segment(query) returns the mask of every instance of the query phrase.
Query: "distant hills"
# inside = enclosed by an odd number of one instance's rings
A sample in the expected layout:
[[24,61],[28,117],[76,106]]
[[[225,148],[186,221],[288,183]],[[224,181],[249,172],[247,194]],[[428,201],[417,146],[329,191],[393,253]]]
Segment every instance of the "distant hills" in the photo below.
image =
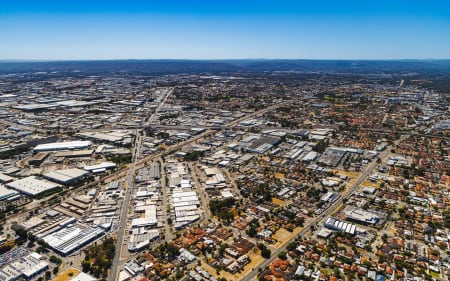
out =
[[184,73],[188,74],[211,73],[231,73],[229,72],[255,73],[281,71],[306,72],[335,72],[368,73],[421,72],[450,72],[450,59],[440,60],[283,60],[248,59],[250,60],[112,60],[90,61],[18,61],[8,60],[0,61],[0,73],[45,72],[82,72],[87,74],[104,73],[155,74],[175,74]]

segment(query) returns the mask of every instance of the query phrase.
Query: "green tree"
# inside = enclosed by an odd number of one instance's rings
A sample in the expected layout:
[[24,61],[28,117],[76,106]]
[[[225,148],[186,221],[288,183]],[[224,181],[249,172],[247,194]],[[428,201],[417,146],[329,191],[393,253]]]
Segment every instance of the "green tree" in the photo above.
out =
[[266,249],[262,249],[261,252],[261,256],[267,259],[269,259],[271,257],[271,253],[270,249],[264,248]]
[[286,260],[287,259],[287,255],[285,251],[281,251],[278,255],[278,258],[282,260]]
[[248,236],[253,238],[256,237],[257,233],[257,229],[255,227],[251,226],[247,231]]
[[53,269],[53,274],[56,275],[57,275],[59,271],[59,267],[58,266]]

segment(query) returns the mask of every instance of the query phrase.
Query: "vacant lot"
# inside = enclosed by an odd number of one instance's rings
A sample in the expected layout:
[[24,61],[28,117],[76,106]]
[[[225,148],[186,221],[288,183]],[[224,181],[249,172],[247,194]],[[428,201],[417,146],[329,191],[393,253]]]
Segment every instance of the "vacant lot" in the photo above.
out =
[[80,272],[79,270],[72,268],[70,268],[59,274],[53,281],[67,281],[78,275]]
[[303,228],[299,227],[296,227],[293,232],[289,232],[289,231],[283,228],[281,228],[272,236],[275,240],[279,241],[274,245],[275,248],[279,248],[283,245],[293,237],[297,235],[301,230]]

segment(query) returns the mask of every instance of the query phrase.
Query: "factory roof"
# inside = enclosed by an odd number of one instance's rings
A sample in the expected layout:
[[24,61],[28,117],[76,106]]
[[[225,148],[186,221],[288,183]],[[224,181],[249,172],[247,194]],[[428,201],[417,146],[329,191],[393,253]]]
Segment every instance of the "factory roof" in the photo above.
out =
[[15,178],[12,177],[4,174],[2,173],[0,173],[0,182],[6,182],[13,181]]
[[97,279],[93,277],[86,273],[82,272],[80,272],[80,273],[71,279],[69,280],[72,281],[97,281]]
[[60,186],[59,185],[51,182],[38,179],[34,176],[30,176],[19,180],[8,183],[6,186],[17,190],[27,195],[31,196],[35,196],[46,191],[52,190],[57,188]]
[[43,144],[39,145],[34,148],[34,151],[48,151],[59,150],[80,149],[90,147],[91,143],[90,141],[68,141],[66,142],[59,142]]
[[56,152],[54,156],[57,157],[83,157],[92,155],[94,151],[93,149],[84,149],[86,150],[68,151],[62,151],[57,153]]
[[104,234],[104,232],[101,228],[88,226],[88,227],[82,229],[82,228],[75,226],[68,226],[56,232],[50,234],[42,238],[44,241],[49,244],[50,247],[61,254],[66,255],[80,248],[96,238]]
[[35,252],[33,252],[28,255],[13,262],[9,265],[19,272],[21,272],[27,279],[44,270],[44,269],[48,268],[49,265],[42,256]]
[[140,211],[144,211],[144,217],[142,218],[137,218],[133,219],[131,223],[132,227],[137,227],[153,225],[157,224],[157,219],[156,214],[157,212],[156,205],[144,205],[146,206],[142,206],[136,207],[135,211],[139,212]]
[[105,162],[100,163],[95,165],[87,166],[84,167],[84,170],[91,171],[102,169],[116,168],[116,164],[112,162],[105,161]]
[[48,179],[51,180],[62,183],[68,183],[72,181],[76,180],[87,175],[89,173],[85,171],[80,169],[74,168],[73,169],[59,170],[54,171],[44,174],[43,176]]
[[13,196],[18,194],[18,192],[14,190],[6,188],[6,187],[0,184],[0,200],[2,200]]

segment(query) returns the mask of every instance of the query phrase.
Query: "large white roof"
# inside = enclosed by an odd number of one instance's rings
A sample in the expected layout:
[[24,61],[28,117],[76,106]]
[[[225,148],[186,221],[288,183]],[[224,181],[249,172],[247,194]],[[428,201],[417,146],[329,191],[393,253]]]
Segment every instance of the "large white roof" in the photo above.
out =
[[90,166],[86,166],[85,165],[84,170],[91,171],[101,169],[105,169],[112,168],[116,167],[116,163],[106,161],[95,165]]
[[50,151],[57,150],[74,149],[78,149],[85,148],[89,147],[92,143],[89,141],[69,141],[65,142],[59,142],[43,144],[39,145],[34,148],[34,151]]
[[80,272],[78,275],[71,279],[69,280],[72,281],[97,281],[97,279],[83,272]]
[[47,179],[55,180],[59,182],[68,182],[75,179],[82,177],[88,174],[89,173],[85,171],[80,169],[74,168],[75,169],[58,170],[54,171],[44,174],[44,177],[49,178]]
[[59,185],[51,182],[38,179],[34,176],[30,176],[25,178],[15,181],[6,184],[7,187],[10,187],[28,195],[35,196],[43,192],[57,188]]
[[18,192],[14,190],[6,188],[6,187],[0,184],[0,200],[6,198],[13,196],[18,194]]

